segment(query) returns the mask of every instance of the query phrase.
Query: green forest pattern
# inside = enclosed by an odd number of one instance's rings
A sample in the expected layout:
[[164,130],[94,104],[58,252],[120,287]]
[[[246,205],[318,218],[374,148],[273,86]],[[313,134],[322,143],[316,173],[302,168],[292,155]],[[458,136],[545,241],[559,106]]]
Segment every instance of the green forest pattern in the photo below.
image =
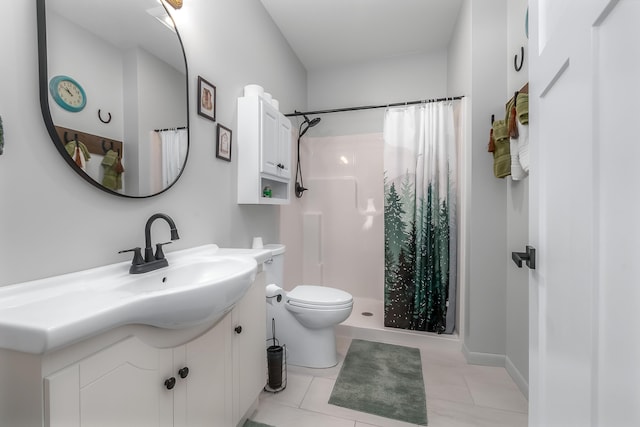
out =
[[449,289],[449,205],[446,198],[439,200],[437,183],[430,181],[425,195],[420,196],[416,203],[415,187],[410,174],[405,174],[398,190],[394,182],[389,185],[385,174],[385,197],[384,216],[385,238],[385,326],[398,328],[441,333],[445,331],[447,306]]

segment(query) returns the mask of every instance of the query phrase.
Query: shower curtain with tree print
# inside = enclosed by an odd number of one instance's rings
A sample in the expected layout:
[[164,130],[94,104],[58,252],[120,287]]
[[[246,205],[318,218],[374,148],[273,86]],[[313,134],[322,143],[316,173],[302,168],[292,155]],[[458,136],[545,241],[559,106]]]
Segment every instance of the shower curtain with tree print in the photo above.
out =
[[460,101],[443,101],[408,107],[386,109],[384,126],[384,184],[385,204],[384,208],[385,246],[385,326],[441,333],[453,333],[455,313],[449,302],[455,300],[456,264],[456,127],[454,123],[454,104]]

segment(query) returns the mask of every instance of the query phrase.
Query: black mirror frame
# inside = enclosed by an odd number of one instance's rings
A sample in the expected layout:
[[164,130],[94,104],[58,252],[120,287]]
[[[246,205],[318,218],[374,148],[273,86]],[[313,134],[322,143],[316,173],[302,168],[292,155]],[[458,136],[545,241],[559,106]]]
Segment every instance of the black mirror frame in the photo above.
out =
[[129,195],[116,192],[103,186],[78,167],[66,151],[64,146],[57,133],[52,119],[49,105],[48,82],[47,40],[46,9],[45,0],[36,0],[38,57],[39,75],[39,90],[41,110],[46,127],[54,145],[63,158],[72,169],[86,181],[95,187],[107,193],[118,196],[128,198],[141,199],[153,197],[163,193],[170,189],[180,178],[186,167],[188,161],[190,148],[190,129],[189,122],[190,118],[189,109],[190,104],[189,97],[189,74],[187,61],[183,43],[173,18],[162,2],[162,4],[170,18],[174,24],[174,28],[182,49],[185,67],[186,84],[187,118],[187,152],[185,158],[184,164],[179,174],[173,182],[162,190],[156,193],[141,196]]

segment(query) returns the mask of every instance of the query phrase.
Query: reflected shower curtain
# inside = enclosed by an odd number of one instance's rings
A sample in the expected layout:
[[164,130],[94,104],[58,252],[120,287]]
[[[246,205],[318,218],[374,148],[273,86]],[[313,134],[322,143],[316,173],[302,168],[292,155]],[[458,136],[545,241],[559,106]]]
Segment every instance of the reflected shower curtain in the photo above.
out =
[[388,108],[385,114],[384,131],[385,206],[384,210],[385,242],[385,326],[441,333],[452,333],[455,325],[455,303],[457,238],[456,227],[457,130],[453,110],[460,107],[461,101],[444,101],[400,108]]
[[163,188],[167,188],[176,180],[180,173],[186,157],[187,149],[187,133],[186,129],[172,129],[159,132],[162,143],[162,182]]

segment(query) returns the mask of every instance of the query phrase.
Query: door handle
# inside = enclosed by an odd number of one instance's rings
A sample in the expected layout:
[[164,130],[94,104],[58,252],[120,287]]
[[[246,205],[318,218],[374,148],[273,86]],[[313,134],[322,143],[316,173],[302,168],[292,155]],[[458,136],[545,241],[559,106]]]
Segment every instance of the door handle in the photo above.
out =
[[520,268],[522,268],[522,262],[525,261],[527,266],[531,269],[536,269],[535,256],[536,249],[531,246],[526,246],[526,252],[512,252],[512,259],[516,264]]

